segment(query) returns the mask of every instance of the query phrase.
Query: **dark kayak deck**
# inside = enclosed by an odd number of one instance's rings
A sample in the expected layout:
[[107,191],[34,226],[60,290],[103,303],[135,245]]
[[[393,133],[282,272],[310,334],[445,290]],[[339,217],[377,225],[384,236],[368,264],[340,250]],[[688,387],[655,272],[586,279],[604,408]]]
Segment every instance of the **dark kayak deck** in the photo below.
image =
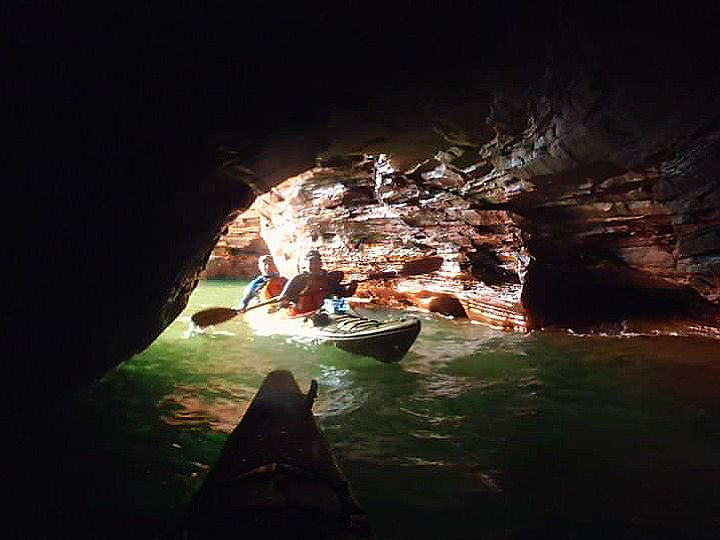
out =
[[416,318],[405,318],[386,320],[376,320],[365,317],[357,313],[346,304],[336,304],[337,299],[328,299],[321,309],[301,314],[289,315],[285,310],[273,309],[248,311],[246,318],[255,331],[265,332],[268,328],[272,328],[272,333],[309,337],[320,342],[330,343],[351,353],[370,357],[387,364],[400,361],[407,353],[415,341],[421,329],[421,321]]
[[175,539],[265,538],[269,539],[302,538],[327,539],[374,539],[366,515],[358,505],[328,443],[317,424],[311,410],[317,386],[314,380],[307,395],[301,392],[290,371],[277,370],[267,376],[239,424],[229,437],[216,464],[211,470],[192,502],[180,526],[170,538]]
[[400,361],[406,354],[418,336],[421,326],[420,319],[403,319],[391,321],[379,321],[362,317],[352,314],[347,315],[335,315],[331,329],[327,331],[320,330],[319,334],[332,342],[338,347],[349,352],[372,357],[384,363],[392,363]]

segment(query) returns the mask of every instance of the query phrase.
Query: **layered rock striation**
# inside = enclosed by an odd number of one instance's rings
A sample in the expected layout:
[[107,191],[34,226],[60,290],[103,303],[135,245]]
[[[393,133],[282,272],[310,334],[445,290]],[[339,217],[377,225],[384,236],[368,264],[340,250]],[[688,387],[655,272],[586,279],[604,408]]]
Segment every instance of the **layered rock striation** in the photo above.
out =
[[200,276],[201,279],[241,279],[250,280],[258,274],[258,260],[260,256],[269,253],[268,247],[260,235],[260,215],[251,207],[230,224],[219,238],[209,257],[204,270]]
[[[4,323],[12,348],[12,403],[42,402],[89,381],[148,346],[184,308],[199,276],[243,276],[253,270],[265,238],[286,272],[294,271],[296,252],[317,245],[330,265],[358,278],[367,271],[401,269],[405,260],[439,254],[445,262],[436,273],[363,286],[364,294],[379,301],[413,305],[511,328],[604,324],[616,328],[663,317],[672,329],[676,319],[711,321],[718,302],[718,84],[715,16],[709,7],[643,6],[583,8],[536,4],[495,6],[469,16],[454,8],[433,11],[430,18],[419,10],[402,10],[396,22],[387,10],[365,10],[336,22],[324,17],[289,18],[285,27],[256,21],[239,32],[210,32],[204,37],[180,28],[179,38],[193,42],[184,49],[165,39],[139,39],[135,26],[125,43],[116,32],[85,36],[53,21],[51,33],[34,13],[21,23],[8,73],[11,106],[8,152],[14,212],[6,212],[9,300]],[[234,228],[217,244],[222,231],[261,194],[262,218],[247,218],[248,238]],[[290,178],[299,185],[296,199],[280,184]],[[53,308],[52,324],[37,324]]]
[[[483,104],[466,104],[467,111],[457,110],[451,119],[435,117],[425,125],[416,122],[414,134],[418,141],[432,141],[408,150],[409,132],[390,129],[368,142],[348,123],[335,133],[341,142],[345,133],[357,133],[342,149],[373,150],[332,156],[333,147],[318,159],[317,166],[280,184],[258,199],[254,206],[260,217],[260,232],[284,274],[295,274],[301,254],[312,247],[321,250],[328,268],[344,270],[348,278],[361,279],[368,273],[399,269],[409,260],[438,255],[445,259],[440,271],[381,283],[365,282],[358,293],[377,303],[412,306],[475,320],[497,327],[520,330],[553,326],[610,331],[657,329],[717,336],[717,307],[720,296],[720,184],[717,177],[720,142],[720,107],[717,83],[697,84],[677,94],[670,109],[667,96],[636,111],[627,100],[610,99],[606,90],[594,88],[592,78],[569,82],[560,92],[547,90],[558,81],[549,72],[524,94],[497,93],[484,118],[477,119]],[[419,148],[429,153],[423,160]]]

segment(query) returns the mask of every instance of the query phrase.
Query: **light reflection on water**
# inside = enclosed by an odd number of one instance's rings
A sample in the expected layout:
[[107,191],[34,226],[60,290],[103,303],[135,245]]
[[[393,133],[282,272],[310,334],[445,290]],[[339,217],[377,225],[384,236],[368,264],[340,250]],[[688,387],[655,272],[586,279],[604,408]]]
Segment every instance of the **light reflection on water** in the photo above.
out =
[[[98,416],[92,428],[112,448],[124,448],[131,464],[140,446],[150,474],[143,474],[127,489],[136,495],[135,510],[166,504],[165,520],[170,521],[179,496],[186,502],[207,471],[196,464],[212,464],[228,433],[234,429],[266,374],[274,369],[290,369],[304,392],[315,378],[320,388],[313,410],[380,538],[475,538],[479,530],[500,531],[500,537],[523,537],[521,533],[548,526],[558,539],[602,525],[610,528],[608,535],[621,538],[629,530],[677,530],[690,518],[700,531],[720,525],[714,504],[720,484],[720,461],[712,458],[720,448],[720,367],[714,363],[718,344],[700,340],[660,338],[610,338],[507,334],[475,324],[420,314],[423,326],[418,340],[399,364],[388,365],[327,346],[311,346],[281,337],[253,335],[241,317],[201,332],[189,332],[189,315],[203,307],[235,305],[243,288],[237,283],[205,283],[194,293],[189,307],[150,348],[114,370],[78,400],[77,417]],[[143,521],[157,530],[170,524],[157,516]],[[389,313],[365,311],[365,316],[389,317]],[[147,485],[166,486],[167,491],[150,490]],[[116,482],[130,482],[118,473]]]
[[236,427],[239,420],[245,412],[254,394],[257,389],[248,386],[231,388],[221,384],[205,386],[198,384],[189,385],[176,383],[174,390],[162,397],[158,404],[158,408],[161,420],[169,425],[184,426],[206,426],[210,429],[230,433]]

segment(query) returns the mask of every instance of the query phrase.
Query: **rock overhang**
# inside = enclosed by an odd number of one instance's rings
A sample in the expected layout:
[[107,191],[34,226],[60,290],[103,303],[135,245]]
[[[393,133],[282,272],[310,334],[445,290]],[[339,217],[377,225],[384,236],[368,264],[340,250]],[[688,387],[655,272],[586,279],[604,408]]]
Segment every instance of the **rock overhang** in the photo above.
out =
[[[15,310],[9,326],[16,343],[33,334],[33,309],[55,294],[71,300],[73,287],[83,292],[69,319],[46,331],[46,346],[35,346],[25,367],[16,366],[21,388],[32,389],[39,374],[48,386],[66,370],[99,374],[148,344],[181,309],[213,245],[235,214],[249,207],[251,197],[313,167],[318,156],[389,153],[398,175],[388,179],[386,202],[434,189],[419,208],[447,205],[455,215],[443,217],[476,229],[491,210],[505,212],[537,260],[562,248],[574,256],[552,264],[560,267],[584,263],[608,238],[616,247],[601,257],[694,290],[708,301],[717,302],[717,94],[716,51],[702,38],[715,30],[707,13],[636,6],[626,12],[585,13],[534,6],[493,7],[478,17],[465,17],[450,8],[426,19],[411,11],[396,21],[390,13],[358,13],[335,26],[306,16],[275,28],[273,43],[261,40],[267,29],[261,23],[212,47],[161,47],[144,62],[135,62],[141,41],[115,55],[75,55],[60,47],[24,47],[30,61],[16,57],[23,74],[14,88],[22,117],[15,131],[24,151],[16,154],[25,189],[17,204],[30,219],[23,240],[11,245],[13,274],[29,276],[28,283],[48,275],[47,292],[33,299],[11,296]],[[468,241],[478,255],[469,265],[485,284],[512,268],[507,252],[483,250],[488,241]],[[589,165],[600,168],[609,164],[618,171],[585,173],[570,189],[562,175]],[[561,186],[545,203],[540,195],[556,180]],[[427,244],[432,235],[416,231],[414,242]],[[64,357],[57,370],[45,370],[55,355]],[[97,297],[109,315],[97,318]],[[654,237],[652,251],[636,240]],[[570,251],[563,233],[578,237]],[[42,43],[58,38],[58,33],[42,33]],[[78,319],[82,324],[88,340],[77,336]],[[599,214],[603,225],[591,225],[590,216]],[[551,264],[538,275],[556,275]],[[357,193],[342,192],[343,205]],[[468,236],[455,229],[453,242]],[[31,45],[35,38],[30,31],[22,38]]]

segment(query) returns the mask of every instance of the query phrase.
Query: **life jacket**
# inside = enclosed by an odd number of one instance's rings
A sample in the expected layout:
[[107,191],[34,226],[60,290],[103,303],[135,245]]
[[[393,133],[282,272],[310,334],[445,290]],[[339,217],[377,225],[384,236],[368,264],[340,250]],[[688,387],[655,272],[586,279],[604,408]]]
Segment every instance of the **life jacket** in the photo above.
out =
[[271,299],[279,295],[282,291],[284,287],[286,279],[279,277],[271,277],[265,284],[261,289],[258,295],[260,301],[266,301]]
[[307,285],[299,295],[295,304],[290,310],[290,314],[295,315],[307,313],[315,311],[322,307],[326,298],[332,289],[328,274],[324,273],[316,276],[310,276]]

